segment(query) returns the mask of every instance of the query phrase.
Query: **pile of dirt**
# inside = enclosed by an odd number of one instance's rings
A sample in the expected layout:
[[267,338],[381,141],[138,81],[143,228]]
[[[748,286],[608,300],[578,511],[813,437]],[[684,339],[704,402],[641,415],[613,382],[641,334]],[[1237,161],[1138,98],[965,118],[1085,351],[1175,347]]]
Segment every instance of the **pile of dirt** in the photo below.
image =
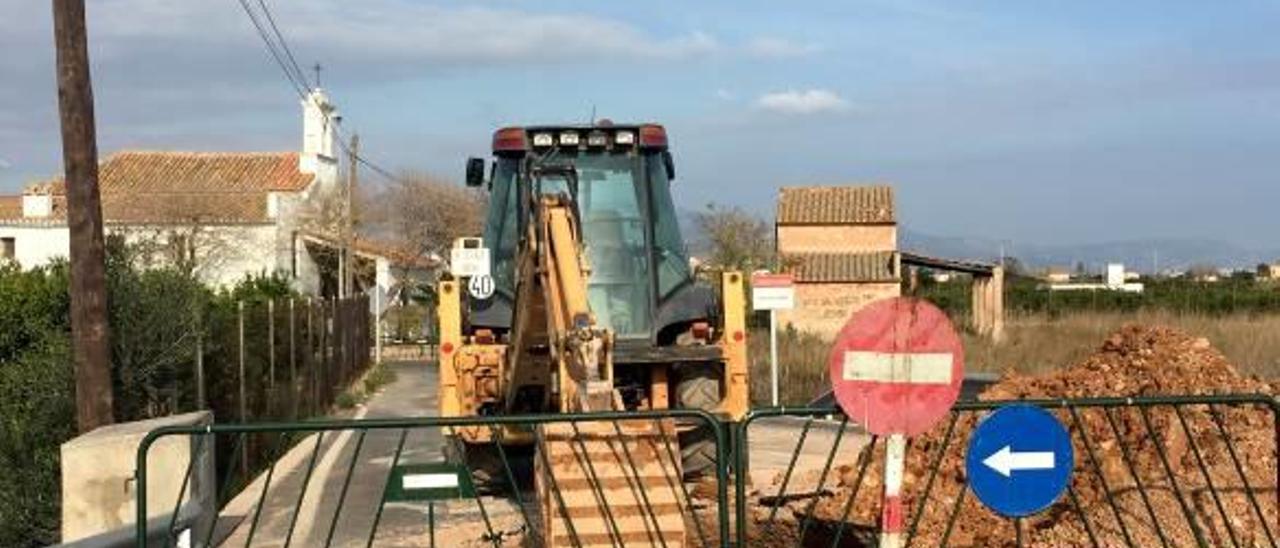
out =
[[[1091,537],[1102,545],[1196,545],[1198,537],[1213,545],[1271,545],[1268,535],[1280,537],[1280,520],[1274,488],[1277,476],[1276,427],[1271,410],[1259,406],[1199,405],[1174,407],[1052,410],[1071,433],[1077,461],[1069,492],[1047,510],[1022,521],[1024,543],[1043,546],[1092,545]],[[1126,326],[1106,339],[1096,353],[1073,366],[1043,375],[1009,374],[979,397],[984,400],[1247,393],[1275,394],[1277,386],[1242,375],[1208,341],[1166,327]],[[957,421],[948,442],[946,422],[910,442],[903,487],[907,525],[919,520],[913,546],[939,545],[945,535],[953,546],[1013,546],[1015,521],[994,515],[965,490],[964,447],[980,417],[978,413],[963,413]],[[877,443],[861,455],[872,460],[859,483],[859,463],[841,463],[826,481],[831,494],[817,498],[813,513],[824,526],[844,522],[858,532],[876,529],[879,516],[884,443]],[[762,527],[770,510],[754,504],[753,545],[772,545],[770,538],[793,544],[812,499],[789,502],[770,527]],[[916,514],[940,449],[942,456],[922,511]],[[817,471],[803,471],[799,482],[816,482]],[[830,540],[805,537],[816,545],[830,545]],[[842,545],[859,545],[858,538]]]

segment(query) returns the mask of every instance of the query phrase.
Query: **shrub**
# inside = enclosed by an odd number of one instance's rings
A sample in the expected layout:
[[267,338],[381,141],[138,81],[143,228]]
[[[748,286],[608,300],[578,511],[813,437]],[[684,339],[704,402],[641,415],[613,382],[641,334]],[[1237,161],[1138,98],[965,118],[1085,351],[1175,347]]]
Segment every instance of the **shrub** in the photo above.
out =
[[344,391],[337,396],[334,401],[336,406],[341,409],[352,409],[363,401],[362,396],[351,391]]
[[0,546],[42,546],[59,542],[60,533],[60,445],[75,435],[75,412],[73,370],[66,340],[60,337],[49,337],[46,341],[30,348],[20,356],[0,363],[0,469],[6,472],[0,474]]
[[378,363],[366,374],[363,381],[364,391],[367,394],[373,394],[382,387],[395,381],[397,374],[383,363]]

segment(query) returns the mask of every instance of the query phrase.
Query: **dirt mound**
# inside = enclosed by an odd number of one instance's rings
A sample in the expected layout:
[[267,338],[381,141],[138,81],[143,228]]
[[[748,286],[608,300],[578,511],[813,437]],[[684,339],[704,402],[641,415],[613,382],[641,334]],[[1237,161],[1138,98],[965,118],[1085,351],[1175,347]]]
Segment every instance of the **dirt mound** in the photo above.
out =
[[[1043,546],[1092,545],[1091,537],[1102,545],[1196,545],[1198,536],[1211,545],[1270,545],[1268,534],[1280,537],[1280,520],[1274,488],[1277,476],[1276,427],[1271,411],[1257,406],[1199,405],[1174,407],[1052,410],[1072,434],[1077,461],[1069,492],[1047,510],[1022,521],[1024,543]],[[1008,375],[979,397],[984,400],[1245,393],[1274,394],[1275,386],[1243,375],[1206,341],[1165,327],[1127,326],[1106,339],[1097,352],[1074,366],[1043,375]],[[915,546],[937,546],[945,535],[954,546],[1014,545],[1014,521],[991,514],[965,487],[964,447],[981,414],[962,413],[948,439],[946,422],[910,442],[904,480],[907,525],[919,520]],[[816,499],[815,514],[826,525],[843,521],[857,531],[874,530],[879,517],[884,443],[877,443],[870,451],[870,464],[859,485],[859,463],[842,463],[826,481],[832,494]],[[789,502],[769,531],[757,526],[756,539],[783,538],[793,543],[812,499]],[[940,449],[943,453],[922,511],[916,513]]]
[[1255,378],[1244,377],[1206,339],[1191,336],[1171,328],[1130,325],[1122,328],[1105,340],[1097,352],[1075,365],[1046,375],[1032,376],[1013,374],[1007,376],[980,396],[983,400],[999,400],[1025,398],[1072,398],[1087,397],[1209,394],[1271,392],[1271,386]]

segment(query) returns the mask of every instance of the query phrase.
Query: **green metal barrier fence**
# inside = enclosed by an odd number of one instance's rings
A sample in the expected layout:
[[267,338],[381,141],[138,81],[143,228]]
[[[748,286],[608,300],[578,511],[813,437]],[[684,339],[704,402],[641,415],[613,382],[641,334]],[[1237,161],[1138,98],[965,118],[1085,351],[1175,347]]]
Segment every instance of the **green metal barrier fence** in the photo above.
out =
[[[498,439],[505,426],[521,427],[540,436],[541,428],[560,424],[581,444],[587,430],[614,429],[627,422],[679,420],[713,430],[718,462],[713,479],[688,485],[671,469],[665,485],[685,519],[685,546],[865,546],[877,544],[884,442],[860,430],[834,408],[758,408],[738,424],[724,424],[705,412],[690,410],[495,417],[425,418],[168,428],[149,433],[138,449],[137,493],[148,493],[147,455],[162,439],[185,435],[193,444],[231,443],[233,460],[250,436],[273,436],[277,454],[293,460],[292,472],[278,474],[275,463],[247,490],[251,500],[231,544],[248,546],[256,540],[279,546],[375,545],[389,539],[426,538],[428,505],[417,531],[385,527],[389,498],[398,513],[410,502],[435,499],[408,495],[394,485],[425,462],[447,456],[442,469],[459,469],[458,496],[471,484],[479,490],[473,498],[451,504],[471,511],[471,540],[498,547],[514,541],[541,546],[537,505],[555,501],[567,508],[555,477],[541,500],[524,485],[532,457],[497,443],[466,446],[446,433],[462,428],[486,428]],[[1276,546],[1280,535],[1280,465],[1276,464],[1280,429],[1280,403],[1269,395],[1207,395],[1200,396],[963,402],[929,435],[914,439],[908,449],[908,478],[903,487],[907,545]],[[1077,460],[1066,495],[1044,512],[1018,520],[997,517],[977,502],[962,477],[967,434],[986,413],[1009,403],[1037,405],[1054,413],[1070,432]],[[659,530],[650,492],[640,489],[646,508],[637,515],[620,513],[598,485],[592,495],[610,523],[605,540],[587,538],[564,511],[569,546],[628,544],[617,524],[636,517]],[[495,465],[487,470],[448,467],[469,451],[487,453]],[[378,492],[376,508],[352,508],[350,492]],[[626,478],[641,480],[635,457],[623,446],[619,461],[631,464]],[[659,428],[672,461],[679,457],[678,441]],[[320,494],[310,488],[318,469],[338,470],[324,477]],[[138,528],[137,547],[149,546],[143,518]],[[187,478],[178,487],[174,514],[182,506]],[[148,516],[147,497],[138,497],[137,516]],[[211,528],[191,545],[204,546],[215,536]],[[455,487],[427,483],[425,488],[450,492]],[[171,526],[165,547],[175,544],[177,533]],[[668,545],[660,534],[645,545]],[[298,519],[309,504],[313,520]],[[300,486],[273,490],[272,484]],[[261,532],[275,524],[274,536]]]
[[[675,435],[661,423],[675,421],[711,429],[715,437],[717,461],[713,495],[696,497],[676,473],[665,479],[681,515],[686,515],[686,546],[729,546],[730,516],[728,501],[728,430],[713,416],[701,410],[662,411],[490,417],[347,420],[160,428],[146,435],[137,451],[136,492],[154,497],[157,490],[171,492],[173,517],[182,509],[192,469],[189,465],[180,484],[149,486],[148,457],[155,446],[167,438],[184,437],[193,445],[230,442],[232,461],[246,447],[246,439],[265,436],[272,439],[277,459],[240,494],[257,500],[242,506],[238,522],[225,515],[206,531],[177,531],[172,517],[161,546],[175,546],[185,534],[190,546],[270,544],[276,546],[373,545],[383,537],[434,539],[434,527],[424,518],[417,530],[405,530],[403,520],[395,530],[382,530],[389,499],[398,509],[455,490],[463,499],[472,486],[489,486],[490,494],[480,493],[454,506],[457,511],[475,512],[469,522],[476,541],[499,547],[517,535],[537,546],[541,524],[530,506],[536,504],[516,469],[530,465],[518,452],[497,442],[506,426],[529,430],[540,445],[543,427],[558,426],[573,433],[568,442],[581,445],[595,432],[615,431],[650,420],[663,439],[656,450],[675,460],[681,455]],[[462,461],[468,452],[483,452],[493,458],[493,475],[463,465],[457,485],[437,482],[440,470]],[[611,505],[602,488],[591,482],[609,523],[608,539],[614,545],[626,545],[618,524],[629,517]],[[563,500],[563,489],[553,472],[548,490],[559,502],[571,546],[591,544],[574,532],[574,520]],[[633,491],[642,479],[636,462],[641,458],[623,442],[619,459],[631,467],[621,474]],[[137,547],[148,547],[148,496],[137,496]],[[485,444],[465,444],[449,434],[464,428],[488,429],[495,441]],[[377,508],[351,508],[351,492],[376,490]],[[516,529],[504,529],[496,521],[495,506],[515,507]],[[645,526],[661,531],[648,493],[640,491],[646,507],[639,514]],[[419,474],[419,496],[406,495],[405,475]],[[232,484],[229,474],[219,493],[221,508]],[[428,501],[423,513],[436,513],[436,506]],[[308,507],[310,519],[298,519]],[[667,544],[660,533],[656,538],[663,547]],[[585,465],[596,475],[589,458]],[[437,462],[436,466],[423,467],[424,462]]]
[[[1276,546],[1280,528],[1280,476],[1276,449],[1280,441],[1280,402],[1268,395],[1209,395],[1197,396],[960,402],[931,436],[913,441],[908,450],[908,481],[902,491],[907,503],[906,546],[986,545],[1183,546]],[[735,534],[739,546],[874,546],[881,507],[878,477],[885,443],[859,430],[834,408],[774,408],[755,410],[735,427]],[[1019,520],[998,518],[974,499],[962,477],[966,439],[960,439],[986,413],[1009,403],[1031,404],[1050,410],[1070,430],[1077,460],[1066,496],[1042,513]],[[786,466],[774,471],[772,485],[751,487],[756,491],[748,498],[752,454],[761,450],[751,442],[754,425],[790,417],[797,435]],[[817,431],[825,429],[826,447],[813,447]],[[797,465],[808,457],[808,467]]]

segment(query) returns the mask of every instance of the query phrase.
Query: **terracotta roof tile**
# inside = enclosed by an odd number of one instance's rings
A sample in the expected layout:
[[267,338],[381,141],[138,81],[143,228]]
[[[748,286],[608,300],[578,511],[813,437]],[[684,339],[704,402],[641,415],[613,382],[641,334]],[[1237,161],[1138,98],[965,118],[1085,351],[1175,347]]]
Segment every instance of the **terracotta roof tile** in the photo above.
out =
[[355,237],[351,246],[357,251],[379,256],[386,258],[394,264],[401,266],[429,269],[439,266],[439,262],[430,257],[421,255],[406,247],[392,243],[373,240],[363,237]]
[[828,187],[785,187],[780,190],[776,224],[850,224],[895,223],[894,196],[892,186],[832,186]]
[[[101,163],[99,173],[104,219],[107,223],[172,222],[182,223],[192,221],[238,223],[270,222],[267,213],[267,195],[274,191],[301,191],[311,183],[315,176],[298,170],[298,153],[221,153],[125,151],[110,156]],[[29,220],[34,222],[65,218],[65,207],[61,207],[66,183],[60,178],[27,185],[26,194],[53,194],[55,198],[53,218]]]
[[891,251],[860,253],[803,253],[787,254],[783,256],[783,263],[794,276],[797,282],[893,282],[899,279],[895,264],[895,253]]
[[0,196],[0,219],[14,219],[22,216],[22,200],[21,196]]
[[103,194],[102,201],[104,219],[108,224],[157,223],[237,223],[268,222],[267,207],[267,192],[246,192],[242,193],[121,193]]

